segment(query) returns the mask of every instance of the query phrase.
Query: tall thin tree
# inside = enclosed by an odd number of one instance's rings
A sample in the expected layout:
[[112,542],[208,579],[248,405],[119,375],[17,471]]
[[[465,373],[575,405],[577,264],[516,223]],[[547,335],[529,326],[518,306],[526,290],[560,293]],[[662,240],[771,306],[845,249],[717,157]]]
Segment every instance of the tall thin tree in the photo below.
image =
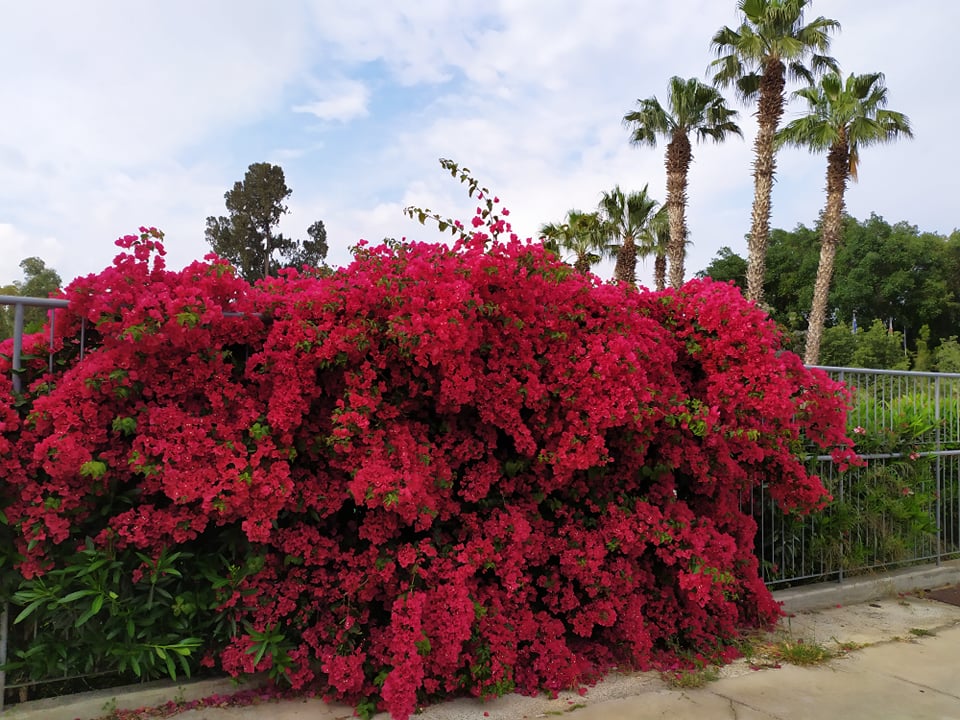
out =
[[649,195],[648,184],[636,192],[625,193],[617,184],[612,190],[603,193],[599,206],[599,211],[611,237],[610,247],[617,258],[613,277],[619,282],[636,285],[636,262],[638,255],[643,256],[651,252],[649,245],[643,242],[648,225],[660,203]]
[[807,101],[809,110],[808,114],[788,124],[778,133],[777,142],[827,153],[826,202],[822,220],[820,256],[807,332],[804,360],[808,364],[815,364],[818,360],[820,344],[826,317],[829,292],[837,249],[842,241],[844,199],[847,179],[857,180],[861,147],[890,142],[902,136],[913,137],[907,115],[886,109],[887,91],[882,73],[851,74],[844,80],[837,72],[823,75],[818,85],[799,90],[794,95]]
[[667,204],[670,227],[670,243],[667,254],[671,287],[678,288],[683,284],[687,231],[685,215],[689,167],[693,159],[690,137],[693,133],[699,141],[709,137],[718,143],[732,133],[743,136],[736,122],[737,112],[728,107],[722,95],[714,88],[695,78],[686,80],[675,76],[669,82],[666,108],[654,97],[636,101],[639,108],[624,115],[623,122],[631,128],[631,142],[636,145],[656,145],[658,139],[666,139]]
[[651,253],[654,257],[654,284],[656,292],[666,289],[667,254],[670,238],[669,218],[666,206],[663,206],[650,221],[647,230],[646,242],[652,249]]
[[774,138],[785,107],[786,76],[812,83],[817,75],[827,70],[838,71],[836,60],[826,55],[830,45],[830,33],[840,29],[839,22],[821,16],[809,23],[804,24],[804,12],[810,0],[738,0],[738,9],[743,19],[738,28],[723,27],[713,37],[712,46],[718,58],[709,65],[714,84],[720,87],[735,86],[738,96],[746,103],[757,102],[758,131],[754,145],[754,195],[748,244],[747,298],[762,303],[763,297],[766,251],[769,239],[772,189],[776,167]]

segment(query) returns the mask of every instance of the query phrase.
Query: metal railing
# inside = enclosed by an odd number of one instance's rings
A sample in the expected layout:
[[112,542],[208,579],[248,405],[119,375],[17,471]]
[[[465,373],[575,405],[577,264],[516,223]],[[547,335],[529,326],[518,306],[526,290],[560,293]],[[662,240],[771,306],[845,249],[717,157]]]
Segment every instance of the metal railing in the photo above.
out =
[[[36,307],[49,308],[49,335],[51,349],[53,344],[56,320],[56,309],[68,307],[69,303],[66,299],[23,297],[6,295],[0,295],[0,305],[12,305],[14,309],[12,361],[13,378],[12,378],[14,390],[19,393],[22,389],[20,374],[22,366],[25,307]],[[82,358],[84,351],[86,324],[84,319],[82,325],[80,343],[80,353]],[[49,354],[49,371],[53,372],[53,350]]]
[[[49,308],[49,334],[51,350],[49,354],[49,371],[53,371],[53,354],[52,350],[56,323],[56,310],[68,307],[68,301],[61,299],[25,297],[0,295],[0,304],[14,306],[13,329],[13,344],[11,361],[13,390],[18,393],[22,390],[20,373],[22,369],[23,351],[23,341],[26,307],[42,307]],[[6,673],[2,668],[8,660],[9,598],[3,598],[0,607],[0,713],[3,712],[6,687]],[[81,332],[81,358],[84,351],[84,332]]]
[[854,395],[848,423],[865,466],[840,472],[828,455],[812,455],[807,459],[811,470],[818,474],[835,499],[822,511],[803,517],[784,514],[769,498],[764,487],[758,488],[743,505],[752,512],[757,524],[756,548],[764,581],[772,588],[824,580],[842,581],[847,576],[960,557],[960,374],[822,367],[834,378],[845,383]]
[[[22,393],[24,361],[25,310],[29,307],[48,309],[47,326],[48,341],[47,346],[48,363],[47,368],[50,373],[54,372],[56,355],[55,344],[57,321],[57,310],[69,307],[69,300],[54,298],[43,298],[0,295],[0,305],[12,306],[14,310],[12,345],[10,360],[14,393]],[[10,638],[10,599],[3,596],[0,600],[0,668],[7,663]],[[24,688],[47,682],[47,678],[41,681],[6,685],[6,672],[0,669],[0,715],[3,711],[6,691],[18,688]],[[81,318],[78,342],[73,349],[79,351],[79,359],[83,360],[89,343],[87,318]],[[242,312],[224,311],[223,317],[240,317],[247,314]],[[83,676],[70,676],[61,678],[49,679],[50,682],[76,679]],[[260,313],[249,313],[256,317],[262,317]]]

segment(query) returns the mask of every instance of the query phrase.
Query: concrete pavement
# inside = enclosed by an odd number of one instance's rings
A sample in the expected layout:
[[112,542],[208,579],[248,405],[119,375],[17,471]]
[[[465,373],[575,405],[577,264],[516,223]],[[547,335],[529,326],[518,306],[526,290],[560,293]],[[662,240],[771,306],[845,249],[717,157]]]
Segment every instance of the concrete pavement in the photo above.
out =
[[[893,594],[882,599],[797,613],[784,619],[775,634],[757,638],[748,656],[716,671],[716,676],[697,687],[699,676],[685,676],[682,688],[654,673],[612,675],[583,695],[565,692],[557,698],[508,696],[484,703],[466,698],[430,707],[415,717],[424,720],[513,720],[560,717],[576,720],[642,720],[657,718],[712,720],[778,720],[941,719],[960,720],[960,608],[918,596]],[[243,707],[201,708],[176,714],[177,720],[343,720],[353,717],[352,708],[311,699],[270,702]],[[63,697],[59,706],[33,707],[35,703],[9,709],[3,720],[72,720],[102,716],[105,708],[128,708],[150,704],[133,697],[118,698],[113,705],[102,696],[85,709]],[[802,644],[831,651],[836,657],[812,666],[793,666],[784,657],[785,649]],[[171,688],[166,699],[178,696]],[[375,720],[388,720],[386,713]]]

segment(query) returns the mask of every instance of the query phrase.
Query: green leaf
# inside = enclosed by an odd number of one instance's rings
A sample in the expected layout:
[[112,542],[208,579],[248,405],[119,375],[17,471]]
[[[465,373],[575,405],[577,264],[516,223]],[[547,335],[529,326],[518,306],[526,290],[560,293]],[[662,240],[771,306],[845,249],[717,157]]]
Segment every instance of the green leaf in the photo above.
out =
[[267,650],[267,642],[261,642],[256,648],[254,660],[254,668],[259,664]]
[[46,598],[40,598],[32,602],[19,613],[14,620],[14,624],[18,624],[28,617],[45,602]]
[[119,432],[125,436],[129,436],[135,432],[137,427],[137,422],[135,418],[131,417],[115,417],[112,422],[112,428],[115,432]]
[[92,618],[96,613],[91,605],[75,622],[74,625],[75,628],[79,628]]
[[176,680],[176,668],[173,659],[169,654],[164,657],[167,669],[169,675],[172,680]]
[[79,599],[93,595],[97,595],[97,591],[92,589],[87,589],[85,590],[79,590],[72,592],[65,596],[59,601],[64,604],[65,604],[74,602]]
[[89,477],[93,479],[97,479],[103,476],[107,469],[106,464],[100,461],[92,461],[84,462],[81,466],[80,471],[80,476]]

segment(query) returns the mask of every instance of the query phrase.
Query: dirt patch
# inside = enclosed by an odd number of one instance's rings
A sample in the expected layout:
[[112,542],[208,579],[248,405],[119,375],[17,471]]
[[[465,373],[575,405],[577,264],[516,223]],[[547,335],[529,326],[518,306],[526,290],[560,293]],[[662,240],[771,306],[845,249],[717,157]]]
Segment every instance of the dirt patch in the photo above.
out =
[[943,588],[928,591],[924,594],[926,598],[937,601],[960,607],[960,585],[954,585]]

